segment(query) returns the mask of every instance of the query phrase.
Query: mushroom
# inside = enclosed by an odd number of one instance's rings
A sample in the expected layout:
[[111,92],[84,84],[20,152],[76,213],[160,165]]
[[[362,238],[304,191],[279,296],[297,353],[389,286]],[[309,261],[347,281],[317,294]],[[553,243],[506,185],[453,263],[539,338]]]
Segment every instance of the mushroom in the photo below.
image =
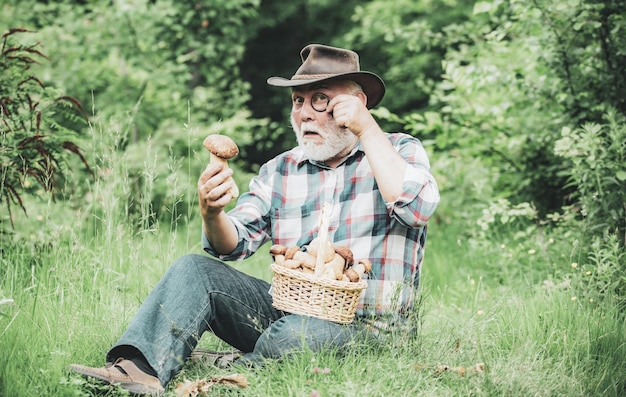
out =
[[354,264],[354,259],[353,254],[349,247],[345,246],[335,246],[335,252],[343,257],[345,261],[345,267],[346,269],[350,267]]
[[281,255],[285,255],[286,251],[287,251],[287,247],[283,245],[277,244],[275,244],[270,247],[269,251],[272,256]]
[[271,255],[274,259],[274,262],[278,264],[279,265],[284,266],[285,264],[285,254],[287,250],[287,247],[283,245],[276,244],[271,246],[269,251]]
[[[324,265],[327,269],[325,269],[324,274],[327,275],[333,275],[333,279],[337,280],[341,280],[343,274],[346,261],[339,253],[335,253],[332,260],[328,262]],[[328,269],[333,269],[331,270]]]
[[[210,160],[210,164],[214,163],[218,163],[222,164],[224,169],[230,168],[228,166],[227,160],[231,159],[239,153],[239,150],[235,142],[230,138],[224,135],[217,134],[213,134],[206,137],[203,142],[204,147],[211,153]],[[238,197],[239,191],[232,178],[228,179],[233,182],[233,186],[229,191],[233,198]]]
[[363,275],[370,272],[372,268],[371,262],[369,260],[365,259],[359,259],[355,265],[351,268],[360,276],[358,277],[363,278]]
[[296,260],[301,263],[303,269],[307,268],[311,270],[314,270],[316,265],[316,257],[307,252],[302,251],[298,251],[293,255],[293,259]]
[[284,254],[286,259],[289,260],[294,259],[295,252],[296,253],[300,251],[300,247],[296,246],[293,246],[288,248]]
[[298,260],[290,259],[285,259],[284,264],[285,267],[292,269],[296,269],[300,267],[300,262],[296,261]]
[[[334,268],[331,266],[324,266],[322,271],[319,275],[319,277],[325,278],[331,280],[337,280]],[[328,264],[329,263],[325,264],[328,265]]]
[[344,271],[344,276],[351,282],[357,282],[361,280],[361,278],[359,274],[352,268],[349,268]]
[[281,266],[285,266],[285,256],[283,255],[278,255],[274,256],[274,262],[279,265]]

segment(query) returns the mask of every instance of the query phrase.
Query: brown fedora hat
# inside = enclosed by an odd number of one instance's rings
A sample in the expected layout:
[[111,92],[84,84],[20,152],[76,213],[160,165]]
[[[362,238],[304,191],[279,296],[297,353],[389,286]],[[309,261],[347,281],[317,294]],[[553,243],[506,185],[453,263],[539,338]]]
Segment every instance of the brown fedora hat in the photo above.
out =
[[381,101],[385,92],[385,85],[381,78],[373,73],[360,70],[358,54],[354,51],[317,44],[311,44],[301,49],[302,64],[291,79],[279,77],[270,77],[266,82],[271,85],[282,87],[296,87],[332,79],[340,79],[353,80],[361,86],[367,97],[367,108],[371,109]]

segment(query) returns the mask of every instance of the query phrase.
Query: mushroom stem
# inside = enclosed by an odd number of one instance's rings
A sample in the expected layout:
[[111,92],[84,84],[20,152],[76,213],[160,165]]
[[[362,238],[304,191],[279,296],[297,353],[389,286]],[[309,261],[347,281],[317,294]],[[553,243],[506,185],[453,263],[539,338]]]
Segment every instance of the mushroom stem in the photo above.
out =
[[372,267],[370,261],[366,259],[359,259],[355,265],[351,267],[359,276],[362,279],[365,273],[369,273],[370,272]]
[[350,269],[345,270],[343,276],[349,280],[347,281],[353,282],[357,282],[361,280],[361,276],[352,268],[348,268]]
[[302,264],[303,268],[307,268],[313,270],[315,269],[316,263],[316,257],[306,252],[302,251],[298,251],[293,255],[293,259],[296,260]]
[[[227,160],[218,156],[211,152],[210,157],[210,164],[221,164],[224,170],[225,170],[230,168]],[[233,185],[229,191],[233,198],[237,198],[239,194],[239,190],[232,177],[229,177],[227,181],[231,182],[232,180]]]
[[[332,269],[333,278],[336,280],[341,280],[343,274],[344,268],[346,261],[341,255],[336,253],[331,261],[325,264],[328,268]],[[330,275],[330,270],[328,272]]]
[[285,260],[286,262],[284,255],[280,254],[279,255],[275,255],[274,259],[275,263],[281,266],[285,266]]
[[227,160],[216,155],[212,153],[210,153],[210,162],[211,164],[215,164],[217,163],[222,164],[224,169],[225,169],[229,168]]

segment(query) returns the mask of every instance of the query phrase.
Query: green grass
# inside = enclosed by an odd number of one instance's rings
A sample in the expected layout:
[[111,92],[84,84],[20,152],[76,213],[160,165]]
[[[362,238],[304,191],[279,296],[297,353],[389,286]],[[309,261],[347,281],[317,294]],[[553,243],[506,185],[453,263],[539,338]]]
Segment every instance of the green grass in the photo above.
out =
[[[214,395],[279,396],[353,396],[423,395],[430,396],[479,395],[484,396],[556,396],[617,396],[625,393],[626,355],[626,332],[623,318],[610,302],[595,304],[573,300],[571,288],[545,288],[543,284],[531,284],[523,279],[511,280],[505,285],[481,280],[480,257],[469,260],[468,247],[458,244],[454,227],[433,225],[424,269],[419,312],[419,333],[415,335],[396,335],[387,342],[371,346],[352,346],[349,354],[339,357],[331,352],[316,354],[309,352],[263,369],[242,371],[251,384],[246,390],[235,390],[222,386],[215,387]],[[75,362],[101,366],[106,351],[121,333],[136,309],[171,261],[188,250],[200,251],[193,224],[189,234],[179,232],[176,239],[158,230],[132,235],[122,229],[115,238],[89,238],[61,233],[58,241],[42,248],[27,244],[6,247],[2,259],[1,298],[12,298],[16,303],[0,305],[0,394],[4,396],[48,395],[61,396],[93,395],[98,388],[66,372],[67,365]],[[168,389],[173,396],[173,385],[185,379],[194,380],[230,372],[189,364]],[[260,253],[254,259],[233,265],[259,277],[269,278],[267,253]],[[480,363],[484,364],[485,372],[462,375],[452,370],[441,372],[442,366],[471,368]],[[219,347],[219,342],[207,335],[201,343]],[[114,391],[110,395],[124,395]]]

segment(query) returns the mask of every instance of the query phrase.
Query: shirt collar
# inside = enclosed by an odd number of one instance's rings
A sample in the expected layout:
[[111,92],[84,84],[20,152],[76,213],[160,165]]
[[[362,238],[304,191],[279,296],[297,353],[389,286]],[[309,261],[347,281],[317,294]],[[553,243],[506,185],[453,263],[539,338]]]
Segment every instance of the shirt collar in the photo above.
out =
[[[302,148],[299,146],[293,149],[293,153],[298,167],[300,167],[306,163],[310,163],[319,167],[327,169],[329,168],[325,163],[320,161],[310,160],[306,157]],[[339,165],[340,166],[344,164],[348,159],[354,156],[359,152],[363,152],[363,150],[360,141],[357,141],[357,143],[351,151],[343,160]]]

